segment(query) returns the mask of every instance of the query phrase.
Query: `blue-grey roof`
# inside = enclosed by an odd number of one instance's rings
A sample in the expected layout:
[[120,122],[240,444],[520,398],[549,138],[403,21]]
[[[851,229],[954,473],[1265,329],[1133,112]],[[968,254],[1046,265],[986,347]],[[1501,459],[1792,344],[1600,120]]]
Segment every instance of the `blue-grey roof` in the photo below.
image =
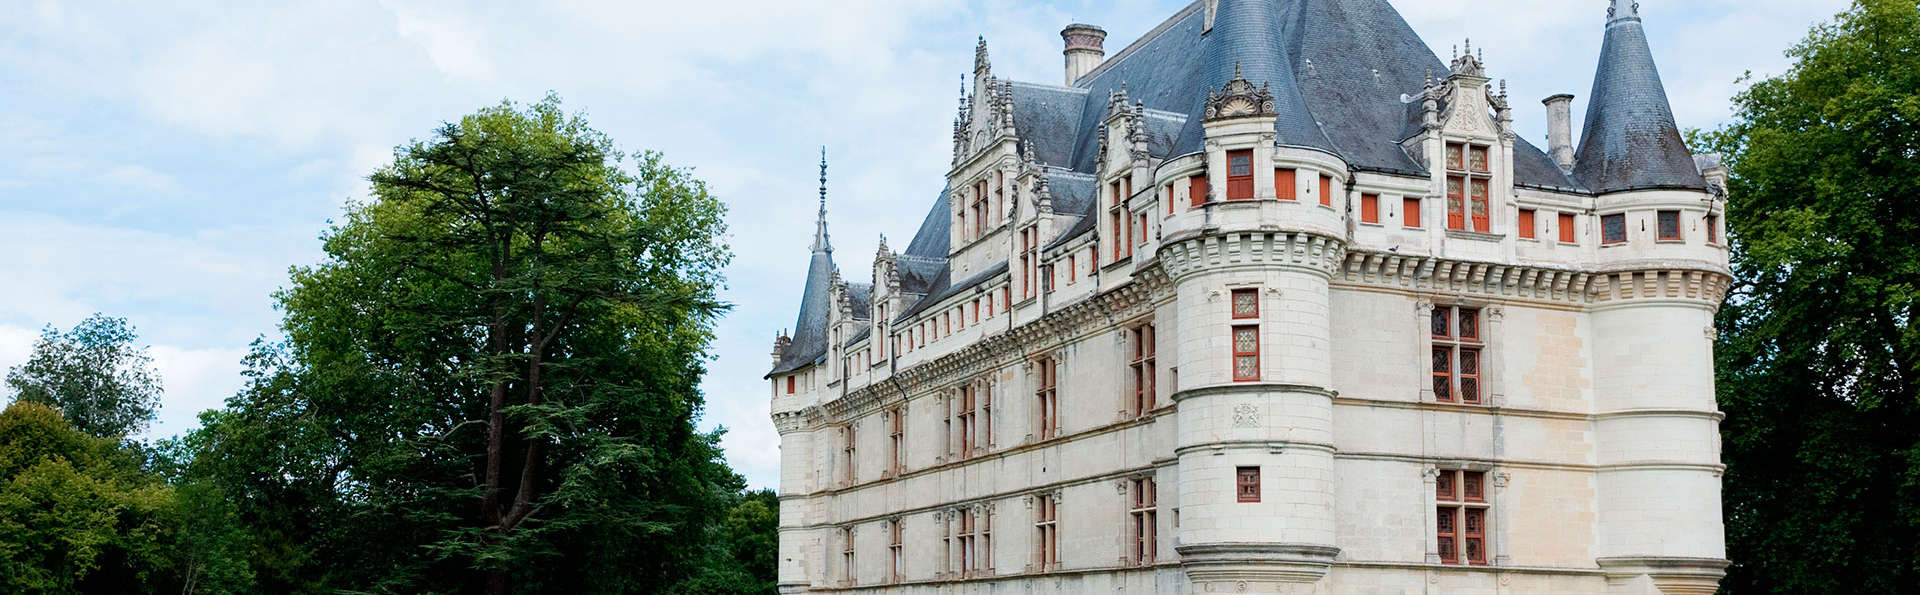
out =
[[938,283],[926,297],[920,300],[901,314],[897,320],[905,320],[929,308],[947,298],[973,289],[984,283],[1000,276],[1006,275],[1010,269],[1004,261],[979,273],[958,284]]
[[785,373],[813,363],[825,354],[827,346],[826,328],[829,308],[829,285],[834,269],[830,247],[813,251],[801,302],[801,307],[789,345],[782,354],[781,358],[769,375]]
[[[1048,247],[1056,247],[1095,230],[1093,177],[1109,98],[1118,90],[1146,108],[1150,154],[1162,158],[1196,152],[1204,146],[1201,122],[1207,93],[1238,75],[1269,89],[1275,99],[1277,143],[1334,152],[1356,169],[1426,176],[1426,172],[1399,143],[1421,130],[1421,104],[1400,99],[1421,93],[1430,74],[1444,76],[1450,70],[1386,0],[1219,0],[1212,30],[1205,31],[1205,0],[1194,2],[1067,87],[1021,83],[1011,85],[1016,132],[1041,164],[1064,168],[1049,174],[1056,214],[1081,217]],[[1651,187],[1706,187],[1679,135],[1636,13],[1610,21],[1575,170],[1571,176],[1525,139],[1515,139],[1514,172],[1516,185],[1576,192],[1607,192]],[[947,192],[943,191],[899,262],[902,290],[929,304],[949,292]]]
[[1661,188],[1705,189],[1707,184],[1694,165],[1692,155],[1679,132],[1636,8],[1634,13],[1623,11],[1609,20],[1594,81],[1581,140],[1575,156],[1574,177],[1595,193]]

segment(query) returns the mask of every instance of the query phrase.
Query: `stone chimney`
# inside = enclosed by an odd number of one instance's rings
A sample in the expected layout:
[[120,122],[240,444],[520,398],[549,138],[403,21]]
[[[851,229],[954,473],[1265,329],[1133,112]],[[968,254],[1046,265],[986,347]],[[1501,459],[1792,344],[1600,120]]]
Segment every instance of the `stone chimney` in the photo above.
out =
[[1061,34],[1065,43],[1065,85],[1072,86],[1075,81],[1100,65],[1104,60],[1105,53],[1103,47],[1106,32],[1098,27],[1085,24],[1073,24],[1065,28]]
[[1543,102],[1547,108],[1548,116],[1548,129],[1549,153],[1553,160],[1561,169],[1569,171],[1573,170],[1575,153],[1572,144],[1571,120],[1570,109],[1574,96],[1570,94],[1559,94],[1546,98]]

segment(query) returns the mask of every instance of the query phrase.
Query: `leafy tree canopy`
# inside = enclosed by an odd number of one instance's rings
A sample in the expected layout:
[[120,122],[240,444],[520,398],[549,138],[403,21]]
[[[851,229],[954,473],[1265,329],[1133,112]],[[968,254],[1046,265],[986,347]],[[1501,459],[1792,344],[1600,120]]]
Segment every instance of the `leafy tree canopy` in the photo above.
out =
[[115,437],[142,432],[153,418],[162,391],[159,378],[145,347],[136,346],[137,334],[125,319],[94,314],[63,334],[48,325],[25,363],[10,369],[5,381],[19,400],[46,404],[58,410],[76,427],[95,436]]
[[1731,569],[1724,585],[1733,593],[1920,592],[1920,382],[1920,226],[1920,10],[1912,0],[1857,0],[1852,8],[1790,50],[1794,68],[1780,76],[1756,82],[1736,98],[1736,121],[1725,129],[1696,137],[1696,142],[1724,154],[1731,171],[1729,217],[1737,289],[1719,316],[1718,368],[1724,439],[1726,507]]
[[396,149],[393,163],[372,174],[373,200],[355,205],[325,236],[326,261],[292,271],[292,285],[278,295],[286,341],[258,344],[248,361],[249,385],[181,445],[193,455],[185,475],[205,479],[233,497],[255,545],[250,555],[263,588],[276,591],[453,592],[673,592],[719,558],[706,544],[744,483],[722,463],[717,434],[698,433],[693,422],[704,401],[697,388],[720,304],[714,298],[728,253],[721,241],[723,207],[689,171],[670,167],[658,153],[627,156],[552,97],[532,105],[500,104],[443,125],[431,137]]

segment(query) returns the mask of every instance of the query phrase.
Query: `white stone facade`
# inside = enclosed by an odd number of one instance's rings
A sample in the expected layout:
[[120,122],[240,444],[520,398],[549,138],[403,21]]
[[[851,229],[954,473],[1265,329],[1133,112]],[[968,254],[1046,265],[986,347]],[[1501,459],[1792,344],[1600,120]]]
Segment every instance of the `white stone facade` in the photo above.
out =
[[[1516,185],[1511,111],[1470,55],[1428,88],[1427,125],[1403,143],[1433,174],[1361,171],[1333,153],[1276,142],[1272,101],[1229,83],[1207,106],[1203,151],[1154,158],[1135,134],[1153,114],[1115,96],[1094,181],[1098,202],[1085,215],[1053,213],[1049,186],[1075,175],[1025,158],[982,47],[971,112],[956,132],[948,285],[920,296],[902,290],[900,255],[882,245],[865,309],[835,275],[826,325],[829,349],[818,361],[768,376],[782,451],[779,573],[783,593],[1313,593],[1317,594],[1712,593],[1724,564],[1717,409],[1713,394],[1712,319],[1729,283],[1719,190],[1655,188],[1604,194]],[[1448,144],[1487,151],[1488,231],[1448,228]],[[1440,546],[1441,485],[1480,478],[1481,558]],[[1477,334],[1448,357],[1477,349],[1477,386],[1469,403],[1462,360],[1448,359],[1447,397],[1436,390],[1434,310],[1454,313],[1447,335],[1465,334],[1457,313],[1468,311]],[[1134,382],[1141,326],[1153,325],[1150,406]],[[1257,379],[1235,369],[1237,327],[1257,333]],[[1234,150],[1252,150],[1251,197],[1229,188]],[[1243,502],[1239,471],[1257,470],[1258,502]],[[1041,509],[1053,508],[1056,545],[1042,549]],[[1625,239],[1603,238],[1602,217],[1624,215]],[[1046,361],[1057,365],[1053,412],[1044,411]],[[1027,232],[1038,236],[1033,281],[1021,260]],[[1152,518],[1151,554],[1142,555],[1135,518]],[[1236,318],[1236,295],[1257,299],[1257,316]],[[1083,216],[1100,218],[1088,234],[1064,235]],[[1517,228],[1522,208],[1533,212],[1533,234]],[[1292,170],[1293,189],[1275,188],[1279,170]],[[1150,517],[1136,491],[1154,485]],[[966,218],[976,199],[986,203],[980,223]],[[1562,242],[1562,214],[1571,215],[1571,242]],[[1198,174],[1209,197],[1192,200]]]

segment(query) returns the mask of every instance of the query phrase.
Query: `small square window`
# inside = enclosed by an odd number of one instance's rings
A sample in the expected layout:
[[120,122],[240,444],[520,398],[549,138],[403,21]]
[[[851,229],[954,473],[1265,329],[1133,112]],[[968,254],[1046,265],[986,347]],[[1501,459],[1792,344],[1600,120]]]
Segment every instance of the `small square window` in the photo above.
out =
[[1624,214],[1602,215],[1602,224],[1603,244],[1614,244],[1625,243],[1627,239],[1626,223]]
[[1261,477],[1260,468],[1256,466],[1249,466],[1236,468],[1237,501],[1241,503],[1256,503],[1261,501]]
[[1676,210],[1662,210],[1657,212],[1658,238],[1663,241],[1676,241],[1682,239],[1680,219],[1680,212]]
[[1232,293],[1232,315],[1234,319],[1251,319],[1259,317],[1258,289],[1234,289]]

